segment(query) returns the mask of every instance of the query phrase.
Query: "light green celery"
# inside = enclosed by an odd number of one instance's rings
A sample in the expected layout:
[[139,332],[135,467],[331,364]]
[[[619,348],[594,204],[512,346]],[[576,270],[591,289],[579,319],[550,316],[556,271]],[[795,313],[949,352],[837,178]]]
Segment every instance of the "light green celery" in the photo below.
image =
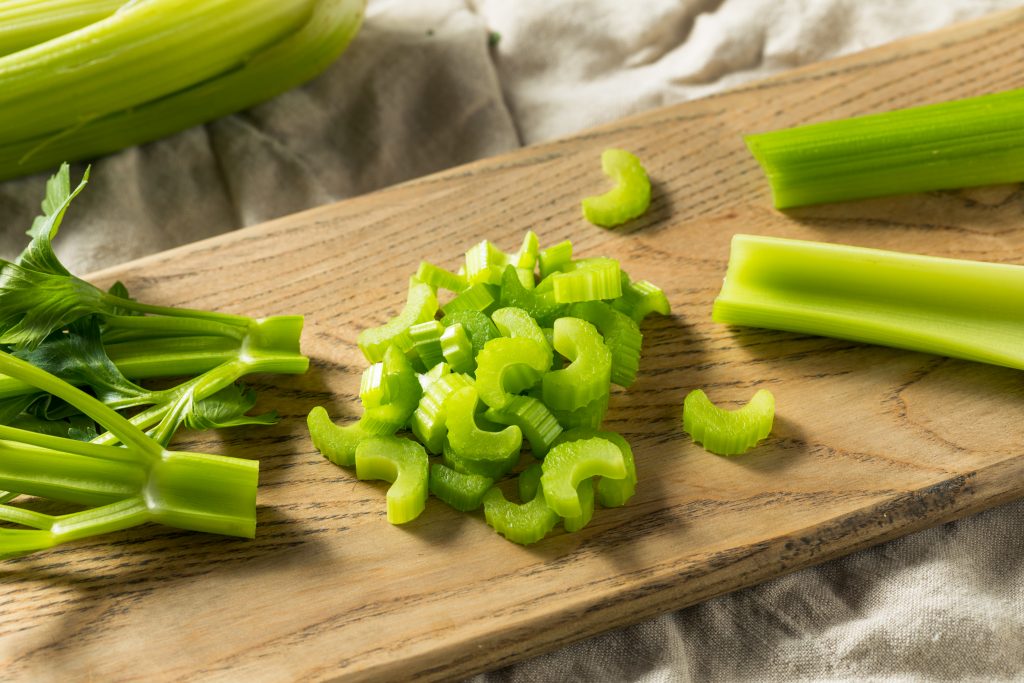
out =
[[521,448],[522,434],[518,426],[508,426],[500,431],[486,431],[478,424],[476,412],[479,400],[476,387],[464,387],[450,394],[445,403],[445,410],[447,414],[448,442],[457,457],[468,460],[505,461],[513,454],[517,454]]
[[506,406],[513,396],[532,387],[538,383],[543,375],[550,367],[551,361],[550,350],[533,339],[523,337],[513,338],[502,337],[488,341],[477,357],[476,386],[480,399],[489,407],[500,410]]
[[551,275],[552,291],[556,303],[569,303],[617,298],[622,295],[620,268],[617,260],[608,258],[592,258],[572,262],[564,266],[565,270]]
[[446,289],[450,291],[458,293],[463,291],[467,288],[468,284],[464,276],[456,274],[426,261],[421,261],[416,273],[415,278],[432,286],[435,290],[440,289]]
[[[580,502],[581,512],[579,516],[562,519],[563,526],[566,531],[571,533],[579,530],[586,526],[592,519],[595,508],[595,492],[593,479],[583,479],[577,488],[577,493]],[[540,481],[543,471],[541,463],[532,463],[517,476],[518,493],[521,501],[532,501],[537,495],[540,488]]]
[[564,266],[572,261],[573,250],[572,245],[570,240],[566,240],[541,251],[538,257],[540,275],[542,279],[546,278],[550,275],[561,270]]
[[69,541],[153,521],[185,529],[248,537],[255,534],[255,501],[259,462],[206,454],[168,451],[103,403],[42,370],[4,353],[0,353],[0,372],[64,400],[109,430],[124,446],[116,447],[88,443],[0,426],[0,487],[26,494],[97,507],[65,515],[47,515],[0,504],[0,520],[31,527],[29,529],[0,529],[0,558],[47,548]]
[[702,390],[696,389],[688,394],[684,401],[683,412],[683,429],[697,442],[710,452],[720,455],[737,455],[745,452],[769,435],[773,424],[775,404],[774,396],[768,390],[758,390],[749,402],[737,410],[727,410],[714,406]]
[[472,345],[472,352],[478,355],[486,342],[500,336],[498,330],[488,316],[484,312],[473,310],[459,310],[444,316],[441,322],[447,327],[457,324],[461,324]]
[[449,441],[445,438],[442,451],[442,461],[446,466],[459,473],[477,475],[496,480],[504,476],[515,468],[521,458],[518,450],[512,451],[504,458],[490,459],[476,459],[462,457],[453,450]]
[[550,278],[537,285],[536,289],[528,289],[523,286],[515,269],[509,266],[504,272],[501,279],[500,306],[505,307],[513,307],[523,309],[542,326],[551,325],[555,319],[563,315],[566,305],[556,301],[550,288],[544,289],[545,283],[550,287]]
[[574,409],[567,409],[551,408],[551,412],[561,426],[566,429],[582,428],[599,429],[607,412],[609,403],[609,394],[605,393],[586,404]]
[[628,388],[635,380],[638,371],[642,344],[642,334],[636,321],[601,301],[589,301],[573,304],[568,311],[569,316],[585,320],[594,325],[602,336],[606,345],[611,353],[611,361],[610,382]]
[[410,277],[406,303],[402,311],[382,326],[365,329],[358,335],[357,342],[360,349],[370,362],[379,362],[382,358],[385,350],[389,344],[395,344],[404,351],[412,347],[412,342],[408,336],[409,329],[414,325],[433,320],[438,308],[436,293],[431,286]]
[[485,311],[494,306],[496,298],[490,288],[494,286],[481,282],[466,287],[447,303],[441,306],[441,310],[446,316],[462,310]]
[[375,479],[393,482],[386,495],[386,512],[388,521],[392,524],[404,524],[418,517],[425,507],[428,491],[428,457],[422,446],[414,441],[394,436],[375,436],[360,442],[356,449],[355,458],[356,475],[360,480]]
[[523,545],[533,544],[544,538],[558,523],[560,517],[546,503],[543,490],[538,490],[537,495],[527,502],[519,504],[507,500],[499,487],[492,487],[484,497],[483,502],[486,523],[510,541]]
[[441,337],[445,329],[439,321],[431,320],[426,322],[416,324],[409,328],[408,336],[411,342],[411,351],[424,370],[435,367],[440,363],[444,362],[444,358],[441,343]]
[[623,455],[619,448],[608,440],[596,437],[588,439],[566,442],[553,446],[543,461],[541,483],[548,506],[563,518],[582,517],[583,510],[577,489],[581,481],[590,477],[599,476],[620,480],[628,475]]
[[647,173],[636,156],[624,150],[611,148],[604,150],[601,157],[602,167],[605,174],[615,181],[615,186],[603,194],[585,198],[582,202],[583,215],[590,222],[601,227],[611,228],[638,217],[646,211],[650,203],[651,187]]
[[472,342],[461,323],[456,323],[445,328],[440,339],[440,343],[444,359],[456,373],[472,373],[476,368],[476,364]]
[[483,240],[472,247],[465,253],[465,277],[470,284],[484,283],[499,284],[502,272],[509,263],[509,257],[488,240]]
[[539,241],[537,235],[531,230],[525,234],[522,243],[518,251],[509,260],[510,264],[523,271],[530,272],[531,278],[539,256]]
[[513,338],[524,338],[533,340],[544,350],[547,360],[546,369],[551,367],[553,360],[553,351],[547,337],[534,318],[523,309],[512,307],[506,307],[494,311],[491,315],[491,319],[502,336]]
[[625,272],[620,272],[622,283],[622,295],[615,299],[611,300],[610,305],[615,309],[629,316],[639,324],[652,312],[666,315],[670,315],[670,305],[666,296],[660,288],[653,284],[644,280],[633,282]]
[[551,371],[544,375],[542,381],[543,401],[551,410],[570,411],[584,407],[608,395],[611,369],[611,354],[600,334],[591,323],[575,318],[564,317],[556,320],[554,325],[553,342],[555,350],[573,362],[563,369]]
[[[100,21],[81,31],[57,39],[71,44],[71,55],[90,49],[103,53],[113,45],[119,56],[114,60],[98,58],[82,62],[84,70],[104,73],[96,78],[77,68],[66,73],[79,86],[59,87],[47,73],[57,68],[53,61],[59,57],[51,42],[4,57],[0,73],[0,85],[12,59],[25,61],[22,78],[36,68],[43,70],[36,87],[47,88],[56,100],[45,125],[31,113],[32,128],[16,136],[3,135],[0,141],[0,179],[47,169],[63,161],[92,158],[132,145],[141,144],[254,105],[309,80],[337,58],[361,26],[366,0],[317,0],[295,3],[234,1],[232,12],[223,11],[223,2],[201,3],[179,0],[174,5],[191,6],[202,32],[185,31],[167,2],[133,3],[146,6],[145,19],[159,25],[155,31],[138,21],[141,13],[99,29]],[[158,62],[128,49],[121,56],[119,47],[131,43],[160,52],[174,78],[153,76]],[[146,89],[166,91],[159,97],[132,97],[136,104],[111,110],[110,102],[121,101],[144,81],[156,81]],[[82,111],[86,99],[78,100],[79,89],[97,95],[104,107]],[[24,100],[36,113],[42,109],[42,100],[33,96]],[[184,43],[182,49],[172,49],[165,39],[173,31],[175,41]],[[196,51],[205,55],[198,60],[181,60],[180,55]],[[8,110],[4,105],[0,119],[6,125]],[[236,33],[248,34],[238,42],[229,37]],[[198,81],[194,73],[201,68],[207,75]],[[228,66],[211,69],[214,60]],[[184,70],[182,61],[195,62]],[[88,42],[105,34],[92,46]]]
[[462,473],[440,463],[431,463],[429,473],[429,492],[458,511],[468,512],[479,508],[484,496],[494,483],[493,479],[479,475]]
[[498,424],[518,426],[530,444],[533,455],[538,458],[543,458],[556,438],[562,433],[562,428],[557,419],[542,401],[532,396],[512,396],[501,410],[489,409],[484,414],[486,419]]
[[0,5],[0,57],[60,36],[108,17],[125,4],[126,0],[52,0],[44,2],[37,0],[4,0]]
[[775,206],[781,208],[870,197],[1011,182],[1024,181],[1024,88],[976,97],[746,136],[745,142],[764,170],[771,186]]
[[729,263],[723,287],[713,306],[713,317],[717,322],[807,333],[914,350],[1016,368],[1024,370],[1024,322],[1020,316],[1024,299],[1024,266],[934,257],[842,245],[736,234],[733,239]]
[[430,452],[436,454],[441,453],[447,432],[445,402],[454,391],[473,385],[473,379],[467,375],[455,371],[439,378],[424,390],[421,399],[410,420],[411,431]]
[[599,502],[606,507],[618,507],[623,505],[634,495],[637,483],[637,475],[635,462],[631,447],[626,439],[618,433],[609,431],[601,431],[591,428],[574,428],[562,432],[555,441],[556,444],[566,442],[583,440],[598,437],[606,440],[617,446],[622,453],[627,473],[625,477],[618,479],[600,478],[597,483],[597,493]]

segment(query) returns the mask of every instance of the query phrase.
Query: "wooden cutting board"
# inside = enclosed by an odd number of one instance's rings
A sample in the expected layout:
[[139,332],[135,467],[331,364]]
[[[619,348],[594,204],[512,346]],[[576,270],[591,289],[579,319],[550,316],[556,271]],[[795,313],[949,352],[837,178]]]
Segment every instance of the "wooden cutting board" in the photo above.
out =
[[[257,539],[237,540],[148,526],[5,563],[0,568],[0,667],[8,680],[447,680],[514,662],[596,633],[660,614],[1024,495],[1024,386],[1017,371],[829,339],[715,325],[709,313],[727,264],[729,239],[738,232],[830,241],[939,255],[1024,263],[1024,193],[1019,185],[936,193],[781,212],[771,209],[767,184],[741,142],[741,134],[1024,86],[1024,11],[1014,11],[755,83],[723,95],[652,111],[557,142],[540,145],[141,260],[97,275],[99,282],[121,278],[142,301],[260,314],[305,313],[304,347],[313,364],[305,377],[254,377],[264,407],[281,411],[280,425],[191,437],[179,447],[258,458],[262,465]],[[342,421],[357,413],[356,392],[364,362],[355,345],[357,332],[400,308],[408,276],[422,257],[454,269],[462,251],[485,236],[511,249],[531,227],[546,245],[571,237],[579,254],[619,257],[627,271],[665,287],[674,315],[647,319],[640,376],[633,388],[614,394],[607,423],[634,444],[640,489],[626,508],[599,510],[589,528],[523,548],[502,540],[475,514],[459,514],[433,499],[420,519],[400,528],[385,523],[383,483],[362,482],[320,458],[307,437],[304,415],[320,403]],[[703,386],[718,403],[737,405],[763,386],[775,392],[779,411],[774,432],[762,446],[742,457],[718,458],[693,445],[681,431],[680,408],[686,391]],[[651,212],[629,228],[611,233],[580,219],[578,199],[605,188],[598,155],[609,145],[631,149],[644,160],[655,182]]]

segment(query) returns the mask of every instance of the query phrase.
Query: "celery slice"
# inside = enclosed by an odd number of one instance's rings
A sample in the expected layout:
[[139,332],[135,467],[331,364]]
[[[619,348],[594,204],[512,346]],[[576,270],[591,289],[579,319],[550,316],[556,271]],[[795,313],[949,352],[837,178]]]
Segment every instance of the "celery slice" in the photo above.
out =
[[[586,526],[592,519],[595,507],[595,492],[593,479],[583,479],[577,488],[577,494],[579,498],[582,511],[581,515],[562,519],[564,529],[568,532],[575,532]],[[517,478],[519,496],[521,501],[532,501],[540,489],[540,481],[543,471],[540,463],[533,463],[521,472]]]
[[557,437],[562,433],[562,428],[557,419],[542,401],[532,396],[512,396],[501,410],[490,408],[484,414],[488,420],[500,424],[518,426],[530,444],[533,455],[538,458],[544,457]]
[[355,455],[356,476],[361,480],[375,479],[393,482],[386,495],[386,512],[388,521],[392,524],[402,524],[417,518],[425,507],[428,491],[428,458],[422,446],[414,441],[394,436],[377,436],[359,442]]
[[625,272],[621,272],[622,286],[622,296],[611,301],[610,305],[615,309],[629,316],[639,324],[652,312],[670,316],[670,305],[666,296],[662,290],[648,281],[641,281],[633,282]]
[[432,286],[435,290],[440,289],[445,289],[457,293],[463,291],[469,286],[464,276],[456,274],[426,261],[421,261],[418,268],[415,278]]
[[779,208],[896,194],[1024,181],[1024,88],[982,96],[746,136],[745,141],[770,181],[775,206]]
[[593,258],[567,264],[567,270],[553,274],[551,278],[554,299],[558,303],[568,303],[619,298],[622,294],[622,286],[619,264],[615,259],[603,258]]
[[549,290],[543,290],[539,284],[533,291],[522,286],[515,268],[508,267],[503,274],[501,280],[500,303],[501,307],[515,307],[524,310],[542,326],[549,325],[564,313],[565,305],[555,301],[553,293]]
[[447,434],[446,413],[444,405],[449,395],[459,389],[472,386],[474,381],[467,375],[455,372],[442,376],[424,390],[419,403],[410,420],[411,431],[431,453],[438,454],[442,452],[444,440]]
[[590,222],[598,226],[608,228],[618,226],[643,214],[650,205],[651,187],[647,173],[636,156],[624,150],[611,148],[604,150],[601,156],[602,168],[605,174],[614,180],[616,185],[604,194],[585,198],[582,202],[583,215]]
[[491,318],[501,335],[505,337],[530,339],[536,342],[546,352],[547,364],[545,369],[549,369],[553,360],[553,351],[549,339],[533,317],[528,314],[525,310],[513,307],[507,307],[496,310],[491,314]]
[[567,240],[543,250],[539,253],[539,265],[540,277],[544,279],[556,272],[559,272],[564,266],[572,261],[573,251],[571,241]]
[[485,494],[493,486],[494,480],[480,475],[462,473],[440,463],[431,463],[429,473],[429,491],[448,505],[459,511],[467,512],[478,509],[481,505]]
[[506,457],[497,459],[476,459],[462,457],[453,450],[449,441],[445,438],[442,451],[444,464],[459,473],[477,475],[496,480],[502,477],[514,469],[520,460],[520,454],[517,450],[509,453]]
[[440,341],[443,356],[452,369],[457,373],[472,373],[476,368],[476,363],[473,351],[473,345],[462,324],[456,323],[444,329]]
[[431,320],[426,322],[415,324],[409,328],[408,336],[411,342],[411,350],[422,364],[423,368],[433,368],[444,361],[441,339],[445,328],[439,321]]
[[525,234],[520,248],[514,256],[509,259],[510,264],[517,268],[530,273],[531,277],[539,256],[539,241],[537,235],[531,230]]
[[422,391],[417,374],[404,354],[396,346],[392,345],[386,349],[381,365],[382,383],[388,389],[367,397],[373,399],[363,402],[364,413],[360,420],[361,427],[371,434],[393,434],[406,425],[418,405]]
[[622,451],[609,440],[596,438],[566,442],[553,446],[544,460],[541,482],[548,506],[564,518],[582,517],[583,511],[577,488],[582,480],[597,476],[620,480],[628,475]]
[[608,398],[612,355],[593,324],[576,318],[563,317],[555,321],[553,339],[554,349],[573,362],[565,368],[549,372],[542,377],[543,400],[552,410],[571,411],[584,407],[601,398]]
[[401,312],[382,326],[365,329],[358,335],[357,342],[365,357],[371,362],[379,362],[383,357],[384,352],[389,344],[396,344],[403,350],[411,349],[412,343],[408,336],[409,328],[416,324],[433,320],[438,308],[436,293],[429,285],[414,278],[410,278],[406,304]]
[[1024,266],[933,257],[842,245],[743,235],[733,237],[729,266],[723,286],[713,308],[713,319],[719,322],[800,332],[926,352],[1024,370],[1024,325],[1020,316],[1024,299]]
[[597,481],[597,493],[599,502],[606,507],[618,507],[624,505],[635,493],[637,478],[635,462],[631,447],[626,439],[620,434],[610,431],[601,431],[589,428],[573,428],[565,431],[556,439],[555,443],[572,442],[597,437],[602,438],[616,445],[622,453],[627,474],[622,479],[613,479],[601,478]]
[[600,428],[608,408],[609,400],[609,394],[605,393],[586,404],[574,409],[551,409],[552,414],[564,429],[584,428],[596,429]]
[[521,338],[499,338],[488,341],[477,357],[476,386],[480,399],[488,406],[495,409],[503,409],[514,395],[533,387],[550,367],[550,351],[533,339]]
[[522,436],[520,429],[513,425],[496,432],[486,431],[477,424],[476,410],[479,400],[476,387],[465,387],[454,392],[446,399],[445,408],[447,414],[448,440],[453,452],[460,458],[471,460],[505,461],[513,454],[517,454],[521,446]]
[[543,539],[558,523],[560,516],[547,505],[542,488],[530,501],[519,504],[508,501],[499,487],[493,487],[484,496],[483,503],[486,523],[508,540],[523,545],[530,545]]
[[713,404],[702,390],[697,389],[690,392],[684,401],[683,414],[683,429],[697,442],[710,452],[720,455],[736,455],[744,453],[769,434],[773,425],[775,403],[774,396],[768,390],[758,390],[750,401],[741,408],[731,411],[719,408]]
[[441,307],[441,311],[447,316],[456,312],[465,310],[480,311],[486,311],[494,305],[496,301],[495,295],[490,289],[495,286],[479,282],[464,289],[450,301]]
[[590,301],[573,304],[568,311],[569,316],[585,320],[594,325],[601,334],[611,354],[611,367],[610,376],[611,382],[623,387],[629,387],[635,380],[638,371],[642,344],[642,334],[636,322],[628,316],[614,309],[606,303],[598,301]]
[[483,240],[472,247],[465,253],[465,277],[470,284],[482,283],[499,284],[502,272],[509,263],[509,257],[488,240]]
[[473,354],[479,354],[486,342],[500,336],[499,332],[488,316],[481,311],[469,310],[460,310],[444,316],[442,323],[447,326],[458,324],[462,325],[471,342]]

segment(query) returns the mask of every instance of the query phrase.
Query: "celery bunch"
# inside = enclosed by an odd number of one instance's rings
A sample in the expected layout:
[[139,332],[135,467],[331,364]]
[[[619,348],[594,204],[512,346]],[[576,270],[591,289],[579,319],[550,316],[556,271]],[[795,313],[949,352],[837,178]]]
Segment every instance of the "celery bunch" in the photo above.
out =
[[23,0],[0,0],[0,129],[0,179],[37,171],[64,161],[89,158],[148,141],[253,105],[313,78],[341,53],[360,27],[366,0],[207,0],[137,0],[120,4],[95,0],[63,0],[34,7]]

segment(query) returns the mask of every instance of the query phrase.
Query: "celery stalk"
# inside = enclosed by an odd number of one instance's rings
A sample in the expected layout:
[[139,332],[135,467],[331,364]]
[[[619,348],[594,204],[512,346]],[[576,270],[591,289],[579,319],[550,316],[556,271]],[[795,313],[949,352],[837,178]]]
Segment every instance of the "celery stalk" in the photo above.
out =
[[713,319],[718,322],[814,334],[914,350],[1015,368],[1024,370],[1024,266],[942,258],[834,244],[736,234],[733,239],[726,279],[713,307]]
[[0,4],[0,57],[44,42],[108,17],[124,4],[127,0],[3,0]]
[[1024,181],[1024,88],[948,102],[746,136],[745,143],[761,165],[771,185],[775,206],[781,208],[870,197],[1011,182]]

